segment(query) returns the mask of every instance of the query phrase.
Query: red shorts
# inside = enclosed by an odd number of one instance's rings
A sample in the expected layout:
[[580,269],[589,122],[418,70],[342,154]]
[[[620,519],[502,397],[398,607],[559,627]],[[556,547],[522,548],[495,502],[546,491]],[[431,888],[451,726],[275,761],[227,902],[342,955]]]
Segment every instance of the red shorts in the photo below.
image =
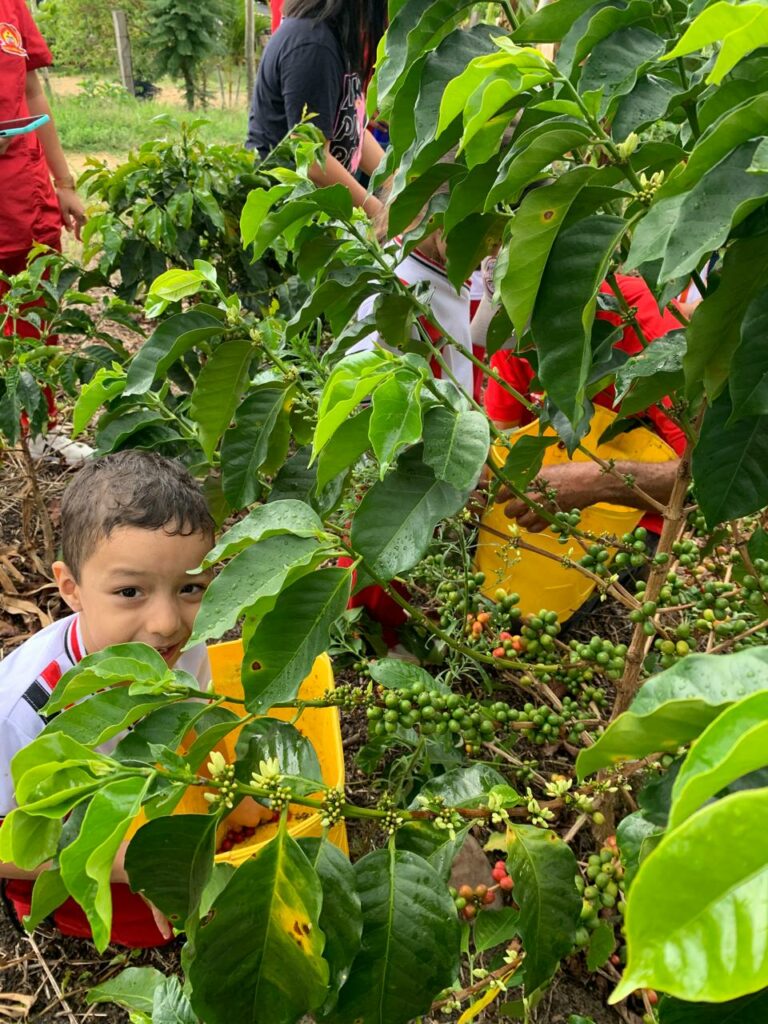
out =
[[[113,907],[111,943],[132,948],[149,948],[168,944],[172,939],[165,938],[157,928],[150,908],[142,898],[132,892],[127,884],[113,884],[111,888]],[[53,913],[52,920],[58,930],[64,935],[80,938],[91,938],[91,930],[84,912],[74,900],[69,899]],[[13,879],[5,882],[4,895],[19,924],[30,913],[33,882]]]

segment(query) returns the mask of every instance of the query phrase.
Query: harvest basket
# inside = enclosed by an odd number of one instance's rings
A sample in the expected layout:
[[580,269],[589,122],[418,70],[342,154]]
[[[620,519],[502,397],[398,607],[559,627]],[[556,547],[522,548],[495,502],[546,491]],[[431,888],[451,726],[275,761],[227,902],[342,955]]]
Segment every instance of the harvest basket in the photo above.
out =
[[[534,551],[515,547],[508,528],[516,521],[505,517],[503,503],[490,505],[482,517],[475,560],[476,570],[485,573],[486,578],[481,590],[491,599],[499,587],[520,594],[520,610],[526,615],[536,614],[542,608],[556,612],[560,621],[568,619],[593,593],[596,583],[583,574],[551,559],[545,553],[578,561],[585,552],[573,538],[564,546],[550,530],[535,534],[519,526],[519,538],[540,550]],[[590,431],[583,441],[583,445],[604,460],[654,462],[669,461],[677,457],[673,449],[650,430],[641,426],[600,445],[597,441],[617,416],[599,405],[595,410]],[[581,528],[598,536],[607,534],[619,536],[635,528],[643,516],[641,510],[604,503],[597,503],[582,510]],[[546,449],[543,464],[549,466],[569,462],[568,455],[561,441]],[[539,435],[539,425],[536,421],[514,432],[512,439]],[[493,456],[500,466],[505,459],[505,449],[495,446]],[[588,456],[577,449],[572,459],[577,462],[589,461]],[[509,544],[499,537],[498,533],[511,537]],[[557,436],[549,427],[543,436]],[[492,528],[496,533],[485,532],[483,526]]]

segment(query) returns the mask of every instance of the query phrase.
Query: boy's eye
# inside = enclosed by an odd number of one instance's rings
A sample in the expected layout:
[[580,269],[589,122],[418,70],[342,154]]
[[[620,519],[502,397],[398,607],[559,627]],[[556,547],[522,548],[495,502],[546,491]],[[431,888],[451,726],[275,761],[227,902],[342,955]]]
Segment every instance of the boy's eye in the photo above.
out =
[[207,588],[207,583],[189,583],[182,586],[180,593],[184,594],[201,595]]
[[118,595],[125,598],[132,598],[136,597],[138,593],[138,589],[135,587],[127,587],[123,588],[120,588],[117,592]]

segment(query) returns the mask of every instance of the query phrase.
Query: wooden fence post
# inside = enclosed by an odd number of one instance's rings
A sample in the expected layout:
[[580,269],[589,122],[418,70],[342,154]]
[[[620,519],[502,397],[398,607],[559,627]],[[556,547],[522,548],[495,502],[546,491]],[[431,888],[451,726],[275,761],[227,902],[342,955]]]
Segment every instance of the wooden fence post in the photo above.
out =
[[254,0],[244,0],[245,6],[245,48],[246,82],[248,102],[250,104],[255,82],[255,21]]
[[112,10],[112,16],[115,34],[122,85],[130,95],[135,95],[135,89],[132,64],[131,48],[126,16],[123,10]]

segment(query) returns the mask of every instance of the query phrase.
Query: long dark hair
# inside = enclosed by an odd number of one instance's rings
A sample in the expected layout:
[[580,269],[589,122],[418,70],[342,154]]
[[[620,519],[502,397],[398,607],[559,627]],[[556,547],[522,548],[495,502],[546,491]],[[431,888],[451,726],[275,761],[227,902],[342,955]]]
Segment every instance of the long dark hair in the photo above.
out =
[[283,13],[287,17],[307,18],[331,22],[336,33],[351,70],[359,72],[364,82],[368,81],[373,70],[378,45],[387,27],[387,0],[286,0]]

